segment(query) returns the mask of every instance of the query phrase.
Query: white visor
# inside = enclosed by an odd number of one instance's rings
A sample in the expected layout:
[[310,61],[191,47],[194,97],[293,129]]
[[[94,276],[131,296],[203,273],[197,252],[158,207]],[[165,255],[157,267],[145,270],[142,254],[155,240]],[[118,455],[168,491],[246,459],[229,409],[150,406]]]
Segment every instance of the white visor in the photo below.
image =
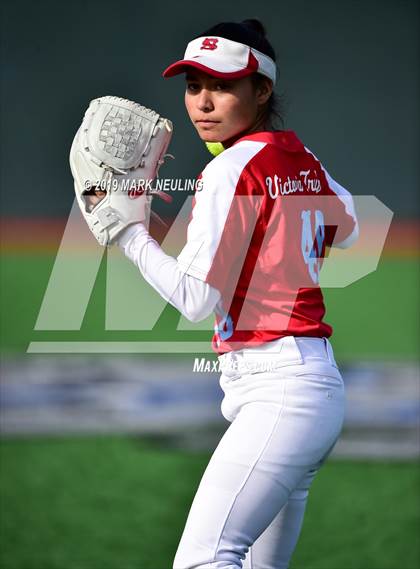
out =
[[259,73],[271,79],[274,85],[276,78],[276,66],[273,59],[253,48],[241,43],[215,36],[208,37],[204,36],[191,41],[187,46],[183,59],[171,64],[163,73],[163,77],[170,77],[186,71],[191,67],[199,69],[213,76],[229,79],[240,78],[255,73]]

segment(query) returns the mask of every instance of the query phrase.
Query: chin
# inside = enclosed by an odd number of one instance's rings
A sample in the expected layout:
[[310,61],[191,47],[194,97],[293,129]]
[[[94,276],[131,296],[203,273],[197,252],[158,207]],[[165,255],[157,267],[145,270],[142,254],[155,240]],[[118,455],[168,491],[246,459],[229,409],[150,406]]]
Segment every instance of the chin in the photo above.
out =
[[202,141],[205,142],[220,142],[220,141],[214,134],[207,132],[200,132],[199,135]]
[[201,128],[197,128],[197,132],[200,138],[203,142],[221,142],[221,138],[226,139],[226,136],[221,132],[217,129],[209,128],[210,129]]

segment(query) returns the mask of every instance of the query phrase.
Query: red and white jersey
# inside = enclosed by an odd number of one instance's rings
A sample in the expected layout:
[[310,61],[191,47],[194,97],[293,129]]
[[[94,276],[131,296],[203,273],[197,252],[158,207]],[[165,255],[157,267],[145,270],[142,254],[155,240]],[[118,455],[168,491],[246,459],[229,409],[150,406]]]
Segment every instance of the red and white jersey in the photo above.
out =
[[204,281],[220,291],[221,299],[216,308],[216,322],[213,348],[219,354],[264,343],[289,335],[298,336],[329,337],[332,333],[332,327],[323,321],[325,310],[322,293],[318,283],[326,246],[348,247],[357,238],[358,225],[351,195],[330,177],[316,157],[306,148],[292,131],[257,132],[242,138],[211,161],[201,174],[202,189],[194,195],[192,215],[187,232],[187,243],[178,257],[178,263],[185,272]]

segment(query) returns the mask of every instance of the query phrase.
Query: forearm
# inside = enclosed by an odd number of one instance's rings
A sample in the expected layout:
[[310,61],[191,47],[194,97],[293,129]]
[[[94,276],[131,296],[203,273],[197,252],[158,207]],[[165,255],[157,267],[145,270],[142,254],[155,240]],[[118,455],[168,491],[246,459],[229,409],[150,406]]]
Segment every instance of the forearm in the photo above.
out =
[[197,322],[204,319],[211,314],[220,298],[219,291],[202,281],[185,273],[179,266],[176,259],[164,253],[160,246],[149,234],[143,224],[139,223],[126,229],[118,240],[118,245],[124,253],[138,268],[145,279],[165,300],[169,302],[190,321]]

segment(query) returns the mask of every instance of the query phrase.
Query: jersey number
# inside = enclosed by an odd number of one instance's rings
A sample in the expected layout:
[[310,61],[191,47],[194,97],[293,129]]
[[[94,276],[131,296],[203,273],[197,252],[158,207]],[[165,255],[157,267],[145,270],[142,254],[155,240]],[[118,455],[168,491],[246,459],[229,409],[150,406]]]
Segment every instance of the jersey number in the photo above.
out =
[[[316,285],[319,281],[320,259],[322,253],[325,236],[324,217],[322,211],[318,210],[313,211],[309,210],[302,210],[301,215],[302,222],[301,245],[302,254],[305,262],[307,265],[310,277]],[[314,232],[312,229],[311,213],[314,213],[315,219]]]
[[[319,281],[320,257],[322,253],[325,235],[324,218],[322,211],[318,210],[314,211],[315,219],[315,232],[312,231],[311,214],[311,210],[302,210],[301,215],[302,223],[301,244],[302,254],[312,280],[316,285]],[[221,313],[221,319],[215,327],[215,332],[219,340],[224,341],[231,337],[234,331],[232,317],[226,313]]]
[[233,328],[233,322],[231,317],[228,313],[224,313],[220,315],[223,316],[219,322],[215,325],[214,330],[220,341],[224,341],[231,337],[234,331]]

